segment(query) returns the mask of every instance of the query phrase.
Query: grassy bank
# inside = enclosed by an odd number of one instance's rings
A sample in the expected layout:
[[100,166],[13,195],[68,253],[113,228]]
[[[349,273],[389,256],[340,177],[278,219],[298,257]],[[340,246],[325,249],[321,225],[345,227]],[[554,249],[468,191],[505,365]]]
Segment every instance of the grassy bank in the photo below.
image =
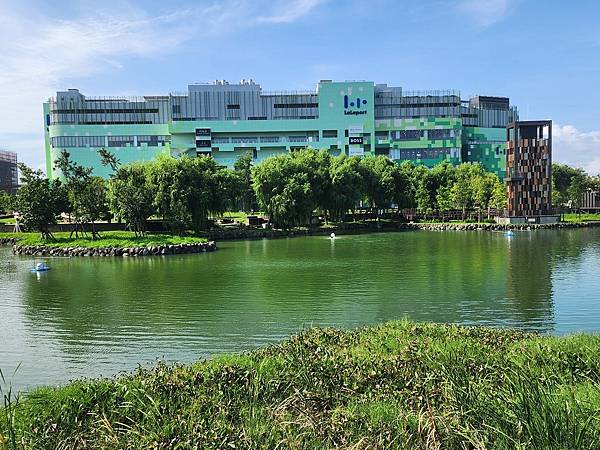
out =
[[566,222],[573,222],[575,223],[591,221],[600,221],[600,214],[583,214],[569,213],[563,215],[563,220]]
[[191,365],[170,367],[162,364],[113,379],[77,381],[65,387],[36,389],[12,408],[10,428],[6,422],[6,409],[0,415],[2,433],[29,448],[328,448],[337,447],[361,449],[372,448],[482,449],[486,448],[589,449],[600,447],[600,336],[542,337],[512,331],[402,322],[351,331],[313,329],[273,346],[244,355],[224,357]]
[[181,237],[168,234],[147,234],[142,237],[136,237],[133,232],[123,231],[109,231],[101,233],[101,238],[94,240],[91,239],[91,233],[87,233],[86,237],[74,238],[69,238],[69,232],[58,232],[54,233],[55,241],[46,241],[42,239],[39,233],[0,233],[0,238],[17,238],[20,245],[47,245],[53,247],[82,247],[89,248],[112,247],[119,248],[185,244],[198,243],[208,241],[204,238],[189,236]]

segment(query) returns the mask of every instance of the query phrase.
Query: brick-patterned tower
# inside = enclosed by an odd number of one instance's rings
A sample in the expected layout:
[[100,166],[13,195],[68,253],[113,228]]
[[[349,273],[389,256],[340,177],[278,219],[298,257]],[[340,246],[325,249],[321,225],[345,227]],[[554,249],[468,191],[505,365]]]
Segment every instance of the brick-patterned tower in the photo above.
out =
[[552,215],[551,189],[552,169],[552,121],[546,120],[544,121],[521,121],[510,123],[507,127],[506,168],[506,178],[508,202],[508,218],[521,217],[528,218]]

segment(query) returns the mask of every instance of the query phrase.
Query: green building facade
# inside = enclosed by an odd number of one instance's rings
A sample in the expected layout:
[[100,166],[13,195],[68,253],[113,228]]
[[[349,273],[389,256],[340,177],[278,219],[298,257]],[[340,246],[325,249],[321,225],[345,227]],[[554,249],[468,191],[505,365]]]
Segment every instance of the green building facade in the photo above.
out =
[[386,155],[398,163],[407,160],[430,167],[442,161],[458,164],[465,161],[480,162],[488,170],[504,177],[505,128],[508,123],[518,118],[517,110],[503,97],[474,97],[464,102],[457,91],[433,91],[405,92],[402,88],[362,81],[334,82],[326,80],[319,82],[314,92],[265,92],[251,80],[243,80],[238,84],[230,84],[220,79],[211,84],[190,85],[187,93],[135,98],[88,98],[75,89],[61,92],[44,104],[44,118],[47,170],[50,177],[57,176],[52,166],[60,151],[66,148],[75,162],[93,169],[96,175],[108,176],[109,170],[100,164],[98,149],[104,147],[115,153],[122,163],[151,160],[162,154],[176,157],[210,155],[221,165],[231,167],[239,156],[251,152],[257,162],[274,155],[309,147],[328,150],[332,155]]

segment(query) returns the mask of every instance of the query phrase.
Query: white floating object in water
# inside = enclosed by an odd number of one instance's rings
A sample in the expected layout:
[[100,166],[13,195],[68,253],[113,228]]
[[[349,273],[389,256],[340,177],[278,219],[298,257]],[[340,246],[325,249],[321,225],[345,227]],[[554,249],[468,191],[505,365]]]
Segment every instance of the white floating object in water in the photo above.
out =
[[513,236],[514,234],[512,230],[508,230],[505,234],[507,236]]
[[42,262],[35,264],[35,268],[32,269],[32,271],[37,272],[47,271],[51,269],[44,263]]
[[330,235],[331,240],[332,239],[335,239],[336,237],[335,233],[333,231]]

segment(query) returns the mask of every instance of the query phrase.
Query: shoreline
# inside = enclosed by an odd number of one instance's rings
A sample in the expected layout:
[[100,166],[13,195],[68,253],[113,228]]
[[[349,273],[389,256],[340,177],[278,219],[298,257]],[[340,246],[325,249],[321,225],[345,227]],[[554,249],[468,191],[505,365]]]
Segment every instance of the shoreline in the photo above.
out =
[[[595,420],[600,398],[589,389],[600,377],[596,355],[600,346],[600,335],[581,334],[559,337],[543,336],[517,330],[402,321],[346,330],[314,327],[275,344],[248,352],[231,354],[186,364],[157,363],[154,367],[128,372],[109,378],[79,379],[58,387],[42,386],[29,391],[11,405],[9,422],[0,413],[0,435],[12,435],[27,448],[58,448],[77,440],[92,448],[144,448],[199,447],[224,448],[288,448],[349,448],[359,441],[365,447],[383,448],[394,441],[396,448],[426,448],[434,437],[440,448],[459,449],[470,445],[494,442],[498,448],[570,448],[576,435],[581,448],[592,448],[600,435],[600,424]],[[538,418],[550,416],[556,419],[550,422]]]
[[0,245],[12,246],[13,255],[42,256],[66,256],[127,257],[156,256],[180,254],[213,252],[218,249],[215,241],[228,241],[270,239],[315,236],[327,236],[333,233],[337,235],[346,235],[385,232],[422,231],[467,231],[496,232],[574,229],[600,227],[600,221],[575,223],[567,222],[552,224],[507,224],[485,223],[413,223],[377,222],[346,224],[321,228],[313,228],[288,230],[249,228],[221,229],[203,233],[202,237],[207,239],[207,242],[185,242],[173,244],[130,245],[116,246],[112,245],[102,246],[75,246],[44,244],[19,244],[19,239],[11,232],[9,237],[3,237],[0,232]]
[[315,236],[328,236],[332,232],[338,235],[348,235],[365,233],[415,231],[484,231],[488,232],[497,231],[522,231],[552,229],[570,229],[600,227],[600,221],[575,223],[565,222],[554,224],[513,224],[479,223],[413,223],[377,222],[350,224],[325,228],[314,228],[290,230],[286,231],[274,229],[240,229],[218,230],[205,233],[202,235],[210,240],[221,241],[286,238],[290,237]]

